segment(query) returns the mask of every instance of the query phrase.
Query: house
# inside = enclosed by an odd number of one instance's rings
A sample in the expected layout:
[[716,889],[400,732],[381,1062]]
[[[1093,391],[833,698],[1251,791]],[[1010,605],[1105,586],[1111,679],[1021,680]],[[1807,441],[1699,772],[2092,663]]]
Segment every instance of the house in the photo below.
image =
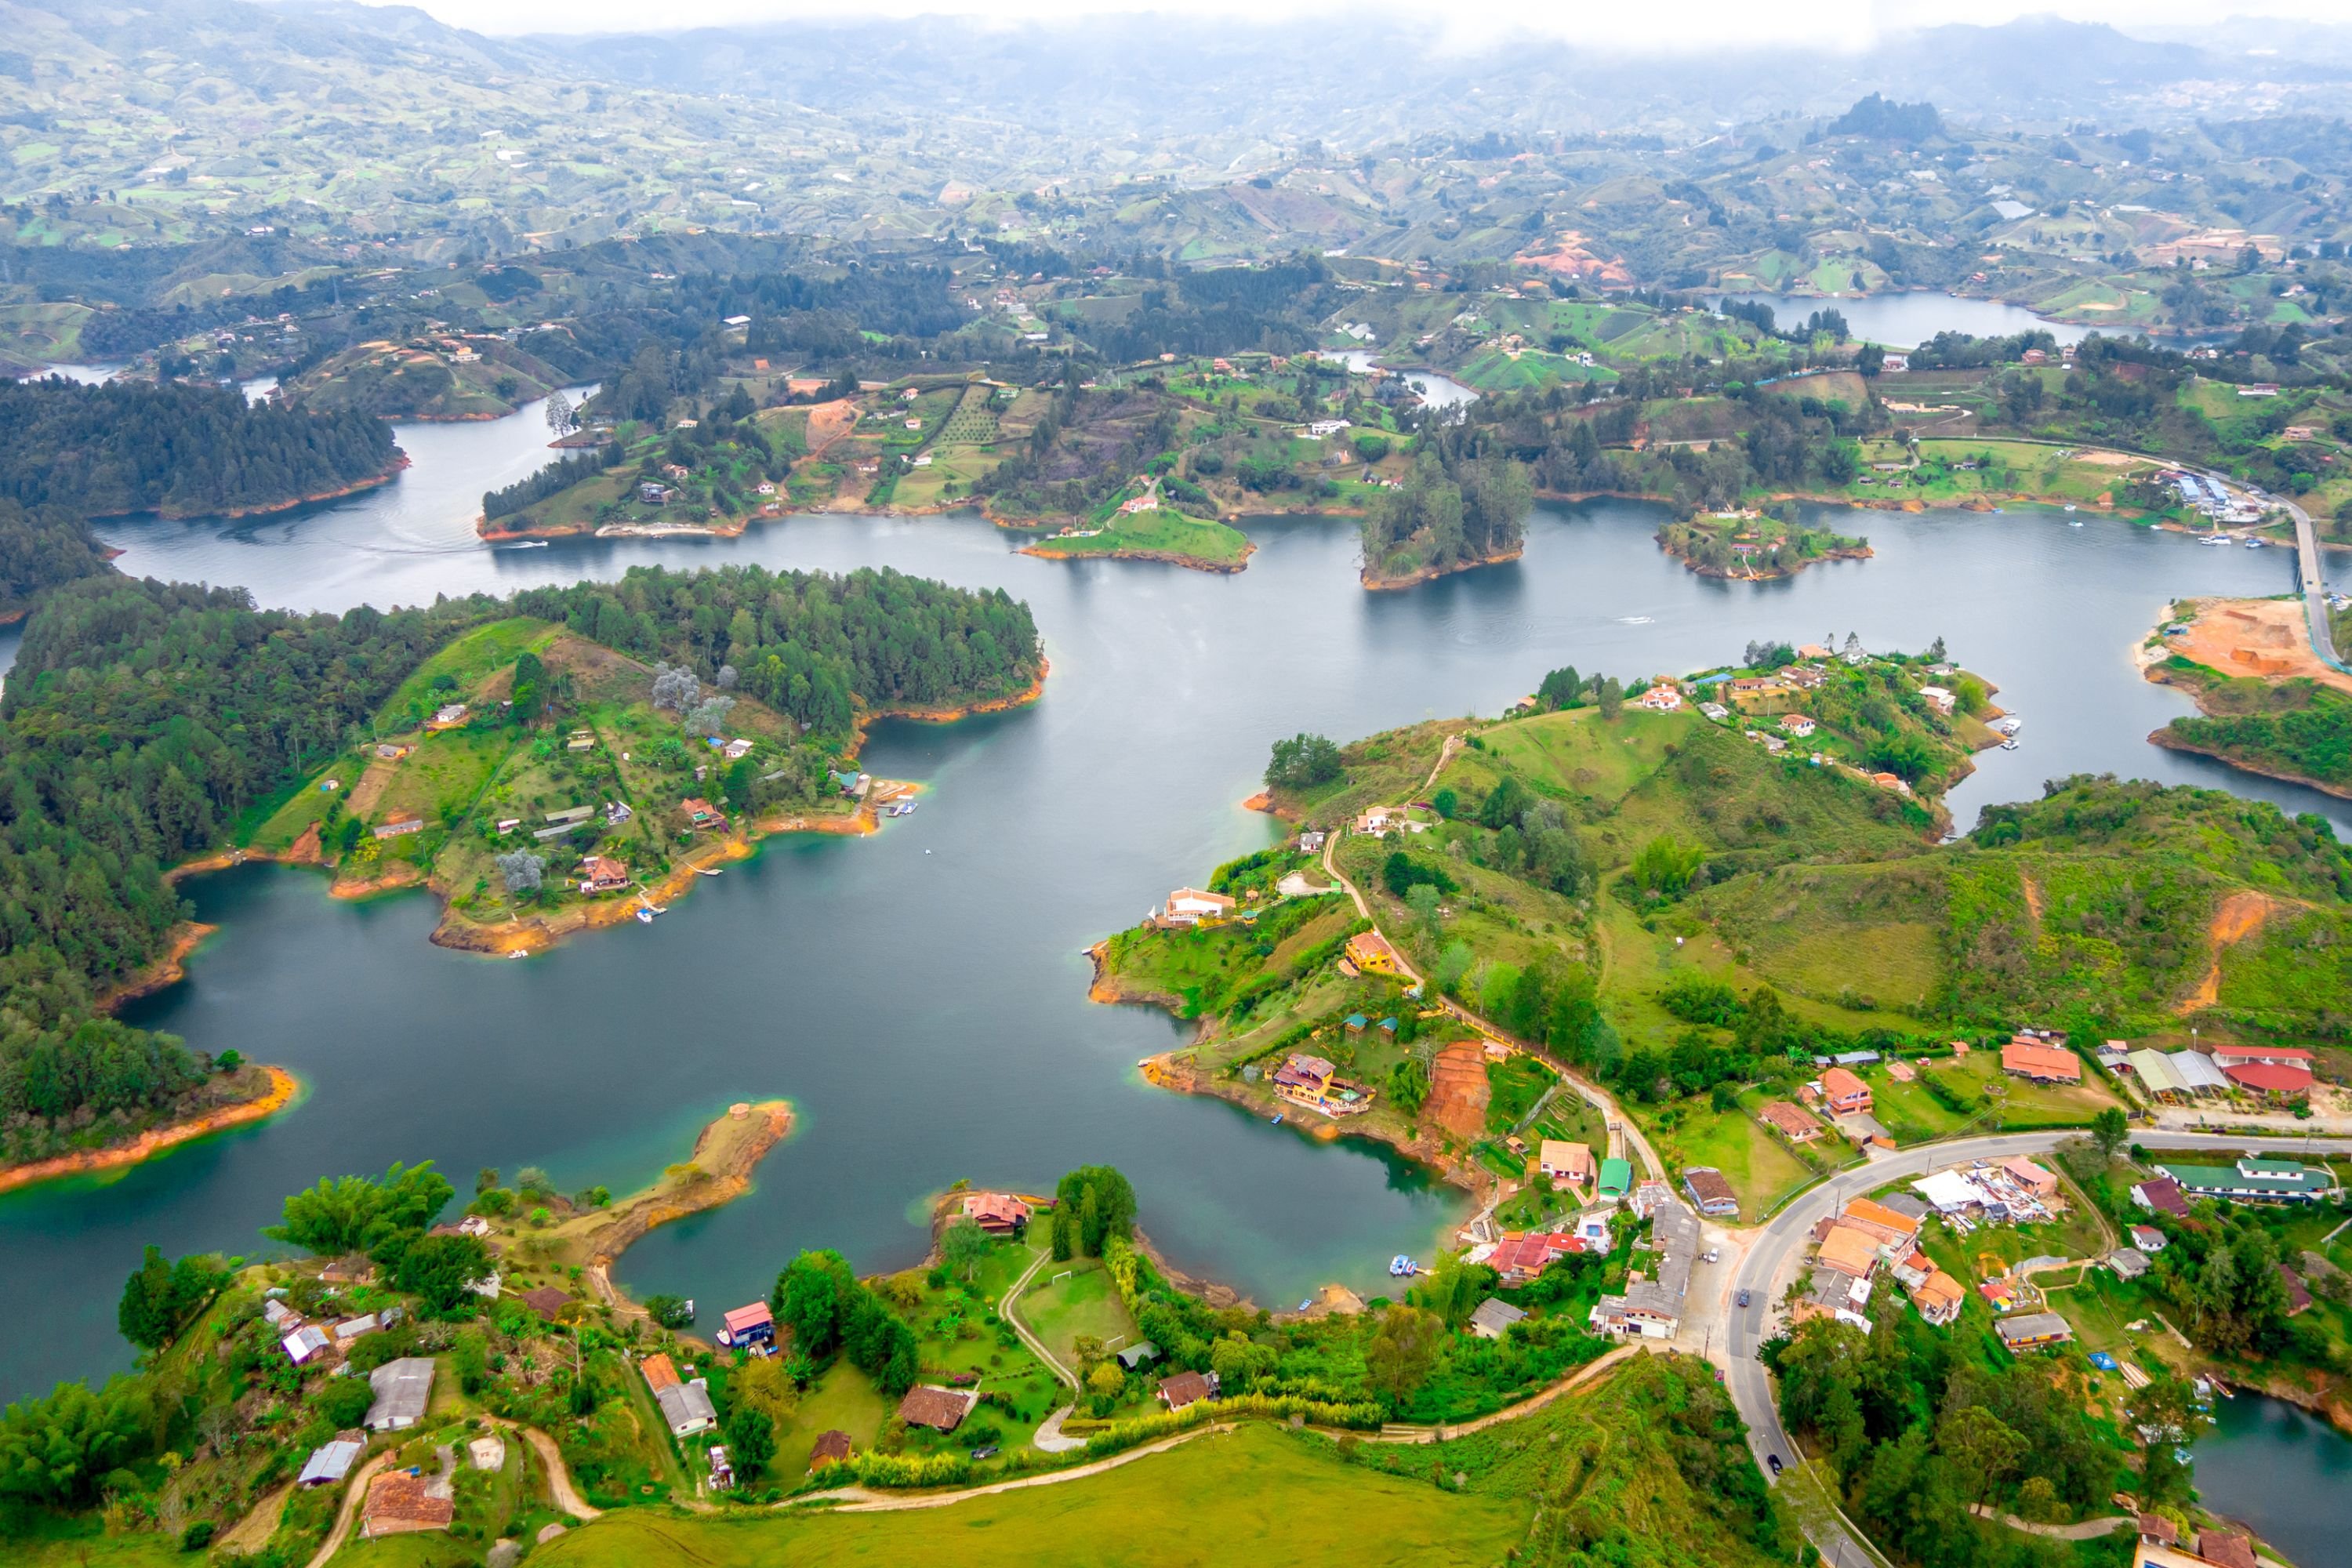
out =
[[1528,1314],[1523,1310],[1490,1296],[1471,1315],[1468,1325],[1472,1332],[1479,1338],[1498,1340],[1505,1337],[1512,1324],[1525,1319]]
[[404,1357],[383,1363],[368,1375],[375,1396],[362,1423],[371,1431],[404,1430],[422,1418],[428,1405],[436,1367],[431,1357]]
[[1822,1265],[1858,1279],[1867,1279],[1874,1273],[1879,1260],[1877,1238],[1858,1227],[1833,1222],[1821,1241],[1819,1255]]
[[568,751],[583,752],[593,749],[596,741],[593,731],[585,730],[573,731],[568,737],[566,746]]
[[647,480],[640,483],[637,489],[638,499],[649,504],[658,505],[667,504],[673,493],[669,487],[656,481]]
[[2157,1171],[2176,1182],[2182,1192],[2189,1196],[2251,1202],[2315,1202],[2331,1194],[2336,1184],[2327,1168],[2306,1166],[2294,1160],[2242,1156],[2231,1167],[2159,1163]]
[[298,1329],[282,1340],[283,1348],[292,1363],[299,1366],[306,1363],[313,1357],[329,1348],[331,1342],[326,1331],[314,1324]]
[[543,1321],[553,1321],[560,1311],[572,1303],[573,1298],[555,1287],[541,1287],[520,1294],[516,1299]]
[[1913,1290],[1912,1300],[1924,1321],[1934,1326],[1945,1326],[1958,1320],[1965,1297],[1965,1291],[1958,1280],[1937,1268]]
[[1881,1247],[1908,1249],[1914,1245],[1921,1226],[1921,1217],[1906,1214],[1870,1199],[1863,1198],[1851,1201],[1843,1209],[1839,1222],[1868,1234]]
[[424,817],[411,812],[388,819],[373,827],[373,837],[383,840],[415,834],[421,831],[425,825]]
[[446,730],[461,726],[467,720],[469,706],[462,701],[442,705],[424,727],[429,731]]
[[371,1313],[336,1323],[331,1330],[332,1336],[340,1348],[366,1333],[376,1331],[382,1325],[377,1316]]
[[1360,1084],[1337,1078],[1335,1066],[1324,1058],[1303,1053],[1293,1053],[1275,1072],[1272,1081],[1276,1094],[1289,1102],[1328,1115],[1352,1115],[1370,1110],[1372,1091]]
[[2196,1554],[2218,1568],[2259,1568],[2257,1556],[2248,1536],[2240,1532],[2209,1530],[2199,1532]]
[[2020,1035],[2002,1047],[2002,1068],[2005,1073],[2036,1082],[2080,1084],[2083,1073],[2080,1058],[2062,1045],[2046,1044]]
[[2252,1063],[2231,1065],[2221,1069],[2231,1083],[2270,1100],[2287,1101],[2306,1099],[2315,1086],[2314,1075],[2308,1067]]
[[2210,1053],[2216,1066],[2224,1068],[2237,1065],[2258,1064],[2309,1067],[2315,1058],[2312,1051],[2307,1048],[2262,1046],[2216,1046]]
[[807,1468],[812,1472],[825,1465],[847,1462],[854,1455],[854,1442],[845,1431],[832,1429],[820,1435],[812,1448]]
[[266,1322],[274,1330],[283,1333],[289,1333],[302,1323],[301,1315],[289,1307],[282,1300],[271,1298],[265,1300],[262,1311]]
[[1588,1244],[1580,1236],[1563,1232],[1507,1233],[1492,1248],[1482,1261],[1497,1271],[1505,1286],[1517,1286],[1535,1279],[1558,1258],[1585,1251]]
[[944,1433],[954,1431],[963,1421],[979,1400],[977,1390],[958,1390],[932,1385],[918,1385],[908,1392],[898,1408],[898,1416],[907,1425],[927,1426]]
[[1372,973],[1393,974],[1399,973],[1402,963],[1400,956],[1391,943],[1377,931],[1363,931],[1349,938],[1345,950],[1346,955],[1360,971]]
[[2036,1198],[2045,1200],[2055,1195],[2059,1187],[2056,1175],[2022,1154],[2004,1161],[2000,1168],[2007,1175]]
[[2104,1259],[2105,1264],[2121,1279],[2127,1281],[2137,1279],[2147,1273],[2150,1268],[2149,1259],[2144,1255],[2132,1247],[2116,1248]]
[[1868,775],[1871,783],[1882,789],[1899,794],[1910,794],[1909,786],[1896,774],[1887,772],[1876,772]]
[[706,1381],[698,1378],[689,1382],[679,1382],[674,1370],[667,1385],[654,1388],[654,1397],[667,1426],[675,1437],[684,1437],[716,1429],[718,1419]]
[[1923,1250],[1915,1247],[1895,1258],[1889,1266],[1889,1272],[1905,1289],[1916,1291],[1937,1271],[1935,1265]]
[[983,1232],[992,1236],[1011,1236],[1018,1233],[1030,1221],[1032,1206],[1013,1194],[990,1192],[966,1194],[961,1206],[962,1215],[972,1219]]
[[698,828],[709,828],[724,831],[728,825],[726,816],[708,801],[699,797],[688,797],[681,802],[680,810],[691,826]]
[[2190,1214],[2188,1201],[2178,1181],[2167,1176],[2133,1185],[2130,1190],[2133,1200],[2139,1206],[2153,1212],[2165,1212],[2185,1219]]
[[1815,732],[1817,726],[1814,721],[1804,715],[1792,713],[1782,716],[1780,720],[1781,728],[1794,739],[1808,739]]
[[364,1505],[362,1535],[371,1540],[401,1533],[448,1529],[455,1519],[451,1482],[440,1477],[429,1482],[413,1468],[380,1473],[371,1484]]
[[2070,1342],[2074,1338],[2070,1324],[2058,1313],[2043,1311],[2024,1314],[1997,1321],[1996,1331],[2006,1347],[2012,1352]]
[[313,1450],[308,1458],[297,1479],[297,1485],[303,1488],[341,1484],[347,1477],[352,1467],[365,1450],[364,1437],[356,1433],[340,1435],[333,1440]]
[[1223,918],[1231,914],[1235,906],[1235,900],[1231,897],[1186,887],[1175,889],[1167,898],[1161,918],[1164,923],[1192,924],[1204,918]]
[[1159,1349],[1152,1342],[1145,1340],[1123,1348],[1116,1352],[1116,1358],[1123,1369],[1131,1373],[1151,1361],[1159,1358]]
[[1601,1161],[1599,1178],[1599,1195],[1603,1198],[1623,1198],[1633,1190],[1633,1173],[1631,1163],[1623,1158],[1611,1157]]
[[1556,1182],[1566,1182],[1578,1188],[1581,1195],[1590,1195],[1598,1174],[1595,1159],[1590,1147],[1579,1142],[1546,1139],[1541,1141],[1538,1152],[1538,1171],[1541,1175]]
[[1685,1168],[1684,1185],[1693,1203],[1701,1214],[1710,1216],[1737,1218],[1739,1212],[1739,1201],[1730,1184],[1718,1168],[1702,1166]]
[[2153,1226],[2141,1225],[2128,1226],[2127,1235],[2132,1246],[2144,1254],[2151,1254],[2163,1250],[2168,1244],[2168,1239],[2162,1231]]
[[754,742],[748,738],[739,737],[728,742],[722,749],[722,756],[729,762],[739,761],[753,750]]
[[1832,1067],[1824,1071],[1820,1081],[1825,1100],[1833,1115],[1870,1111],[1873,1104],[1871,1090],[1857,1076],[1844,1068]]
[[[1698,1216],[1669,1195],[1659,1200],[1651,1216],[1654,1269],[1646,1279],[1630,1273],[1622,1295],[1603,1296],[1592,1309],[1588,1321],[1600,1331],[1643,1338],[1673,1339],[1677,1332],[1699,1241]],[[1607,1181],[1607,1163],[1603,1167],[1604,1188]]]
[[1705,718],[1718,723],[1726,721],[1729,716],[1729,710],[1721,704],[1710,701],[1698,704],[1698,710]]
[[2179,1528],[2169,1519],[2158,1514],[2142,1513],[2137,1516],[2137,1531],[2142,1544],[2167,1547],[2175,1546],[2179,1538]]
[[625,888],[630,883],[630,874],[625,863],[604,857],[591,856],[583,860],[579,888],[582,894],[592,895]]
[[1829,1318],[1847,1322],[1869,1331],[1872,1321],[1861,1313],[1867,1303],[1873,1289],[1871,1282],[1854,1279],[1832,1268],[1819,1268],[1813,1270],[1803,1294],[1790,1306],[1791,1321],[1799,1325],[1817,1318]]
[[1786,1101],[1771,1101],[1761,1107],[1758,1113],[1759,1121],[1780,1133],[1792,1144],[1803,1143],[1821,1137],[1823,1131],[1822,1123],[1810,1113],[1800,1107]]
[[706,1450],[712,1491],[727,1491],[734,1487],[736,1479],[726,1447],[721,1445],[712,1445]]
[[2285,1316],[2292,1318],[2308,1310],[2313,1304],[2313,1298],[2303,1278],[2283,1262],[2274,1265],[2285,1289],[2287,1302]]
[[1919,694],[1932,710],[1942,716],[1948,717],[1953,714],[1956,705],[1956,696],[1950,689],[1936,685],[1926,685],[1921,688]]
[[774,1343],[775,1333],[772,1313],[765,1302],[757,1302],[724,1313],[722,1327],[715,1337],[721,1347],[735,1348]]
[[1678,710],[1683,705],[1683,697],[1679,690],[1669,685],[1660,684],[1649,688],[1634,700],[1633,707],[1654,711],[1669,712]]
[[1192,1405],[1214,1398],[1216,1392],[1216,1375],[1187,1371],[1160,1381],[1156,1395],[1172,1414]]

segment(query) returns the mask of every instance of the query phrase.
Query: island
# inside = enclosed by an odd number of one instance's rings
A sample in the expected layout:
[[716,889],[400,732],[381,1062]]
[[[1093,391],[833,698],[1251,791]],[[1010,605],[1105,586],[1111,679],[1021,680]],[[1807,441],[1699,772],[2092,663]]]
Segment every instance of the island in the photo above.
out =
[[2208,755],[2244,771],[2303,784],[2352,799],[2352,679],[2318,658],[2311,649],[2303,599],[2297,595],[2259,600],[2198,599],[2177,602],[2140,647],[2140,663],[2147,679],[2179,688],[2192,696],[2202,716],[2177,719],[2147,738],[2160,747]]
[[1696,514],[1686,520],[1663,525],[1655,535],[1662,549],[1701,575],[1754,581],[1790,576],[1815,563],[1832,560],[1867,559],[1873,552],[1866,539],[1801,525],[1793,508],[1784,503],[1767,512],[1746,509],[1725,512]]
[[[45,1139],[30,1128],[10,1134],[0,1146],[7,1151],[9,1163],[0,1164],[0,1193],[60,1178],[127,1169],[193,1141],[269,1119],[292,1105],[300,1089],[298,1080],[285,1068],[224,1059],[206,1067],[200,1060],[170,1076],[182,1081],[168,1099],[154,1098],[136,1114],[118,1113],[85,1131],[47,1130]],[[168,1046],[161,1053],[169,1068],[180,1066]],[[44,1148],[64,1152],[35,1153]]]

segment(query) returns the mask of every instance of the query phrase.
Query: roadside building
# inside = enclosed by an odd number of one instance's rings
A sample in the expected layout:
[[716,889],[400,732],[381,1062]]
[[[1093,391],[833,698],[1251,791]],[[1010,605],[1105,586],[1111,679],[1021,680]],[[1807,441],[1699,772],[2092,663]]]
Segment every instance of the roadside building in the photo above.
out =
[[1391,943],[1377,931],[1363,931],[1349,937],[1345,947],[1346,955],[1362,973],[1393,974],[1400,973],[1402,965],[1400,956]]
[[2235,1064],[2221,1069],[2230,1083],[2240,1089],[2279,1102],[2291,1102],[2307,1099],[2315,1084],[2314,1075],[2308,1067],[2263,1063]]
[[1938,1269],[1934,1271],[1913,1291],[1912,1301],[1924,1321],[1934,1326],[1944,1326],[1957,1321],[1965,1300],[1965,1289],[1952,1276]]
[[1581,1142],[1545,1139],[1539,1143],[1538,1166],[1540,1174],[1557,1183],[1566,1182],[1585,1197],[1590,1197],[1598,1176],[1597,1164],[1591,1149]]
[[1824,1130],[1819,1120],[1801,1108],[1790,1102],[1778,1100],[1766,1103],[1758,1112],[1759,1121],[1780,1133],[1792,1144],[1801,1144],[1820,1138]]
[[1832,1066],[1824,1071],[1820,1080],[1823,1098],[1832,1114],[1868,1113],[1873,1108],[1872,1091],[1855,1074],[1844,1068]]
[[1862,1198],[1848,1202],[1842,1213],[1839,1223],[1864,1232],[1892,1255],[1910,1252],[1921,1227],[1921,1219],[1871,1199]]
[[1602,1198],[1623,1198],[1631,1193],[1633,1186],[1633,1171],[1630,1162],[1622,1158],[1612,1157],[1601,1160],[1599,1177],[1599,1195]]
[[1215,1374],[1187,1371],[1161,1380],[1155,1394],[1171,1414],[1216,1396]]
[[1705,1166],[1695,1166],[1685,1169],[1684,1187],[1700,1214],[1714,1217],[1738,1217],[1739,1211],[1739,1202],[1734,1190],[1719,1169]]
[[414,1470],[401,1469],[378,1474],[371,1483],[363,1507],[362,1534],[370,1541],[397,1534],[448,1529],[454,1521],[453,1484],[445,1477],[429,1481]]
[[2129,1053],[2126,1063],[2144,1092],[2161,1103],[2178,1102],[2189,1097],[2190,1091],[2175,1072],[2170,1059],[2163,1053],[2145,1047]]
[[2156,1169],[2173,1181],[2187,1196],[2243,1202],[2305,1203],[2319,1201],[2335,1191],[2334,1178],[2325,1166],[2307,1166],[2294,1160],[2242,1156],[2231,1167],[2163,1163]]
[[2067,1047],[2030,1038],[2021,1034],[2002,1047],[2002,1067],[2005,1073],[2036,1082],[2079,1084],[2082,1080],[2082,1066],[2079,1058]]
[[2025,1156],[2018,1155],[2004,1161],[2000,1168],[2012,1180],[2038,1199],[2046,1200],[2055,1195],[2058,1189],[2058,1180],[2055,1174]]
[[[1598,1331],[1633,1337],[1670,1340],[1677,1333],[1699,1240],[1698,1216],[1669,1196],[1659,1201],[1651,1215],[1654,1268],[1645,1277],[1630,1274],[1622,1295],[1603,1296],[1591,1310],[1589,1321]],[[1603,1186],[1608,1180],[1604,1163]]]
[[1857,1279],[1867,1279],[1873,1275],[1879,1262],[1877,1239],[1859,1227],[1833,1222],[1821,1240],[1819,1255],[1822,1265]]

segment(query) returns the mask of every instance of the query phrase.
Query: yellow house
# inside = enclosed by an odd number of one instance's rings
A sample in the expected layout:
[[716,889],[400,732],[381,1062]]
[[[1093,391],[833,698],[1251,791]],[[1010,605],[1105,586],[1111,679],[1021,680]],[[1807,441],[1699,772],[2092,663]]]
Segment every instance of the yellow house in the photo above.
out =
[[1350,937],[1346,944],[1346,955],[1361,972],[1387,974],[1396,974],[1402,966],[1400,957],[1387,940],[1376,931],[1364,931]]

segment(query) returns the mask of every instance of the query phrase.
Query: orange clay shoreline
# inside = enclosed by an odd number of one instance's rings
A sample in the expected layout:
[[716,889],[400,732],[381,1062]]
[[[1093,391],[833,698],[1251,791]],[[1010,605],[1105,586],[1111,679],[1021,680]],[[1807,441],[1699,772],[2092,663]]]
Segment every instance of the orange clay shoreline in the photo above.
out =
[[82,1174],[138,1164],[174,1146],[231,1128],[268,1119],[291,1104],[299,1089],[299,1081],[285,1068],[269,1065],[262,1068],[268,1078],[268,1089],[260,1098],[215,1109],[191,1120],[148,1130],[121,1143],[0,1169],[0,1193],[72,1174]]

